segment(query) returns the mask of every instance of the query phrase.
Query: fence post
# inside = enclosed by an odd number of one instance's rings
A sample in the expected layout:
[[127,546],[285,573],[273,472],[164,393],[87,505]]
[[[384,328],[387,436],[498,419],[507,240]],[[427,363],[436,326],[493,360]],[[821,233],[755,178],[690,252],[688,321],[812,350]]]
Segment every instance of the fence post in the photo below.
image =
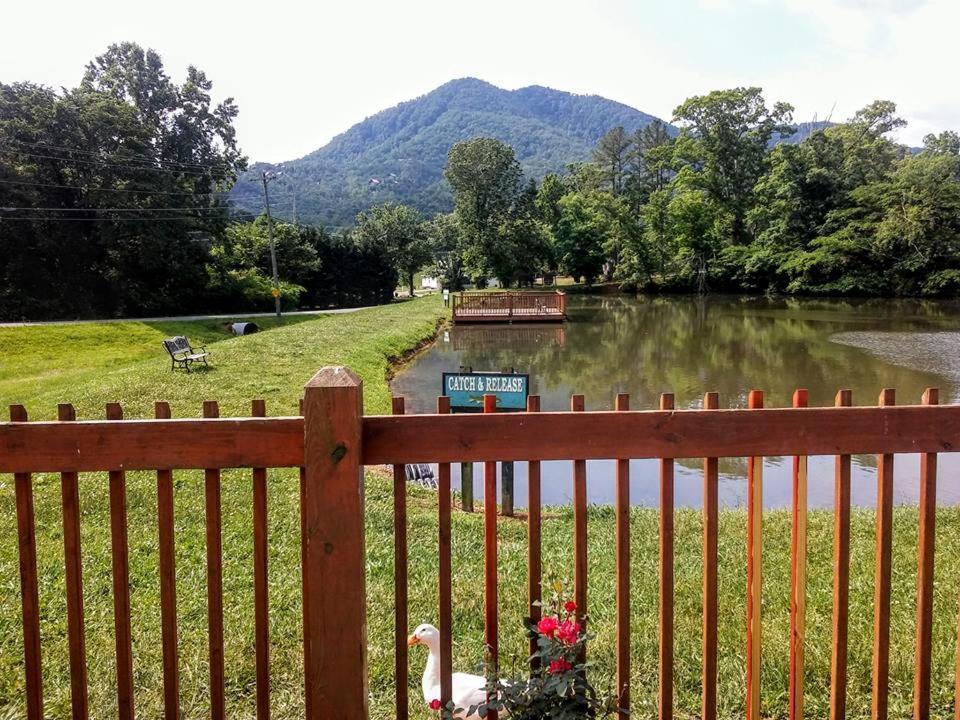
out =
[[306,541],[303,568],[305,583],[305,620],[304,647],[305,689],[312,714],[307,720],[368,720],[363,482],[361,460],[362,416],[362,383],[349,369],[342,367],[324,367],[305,386],[304,413],[304,458],[305,474],[304,509]]

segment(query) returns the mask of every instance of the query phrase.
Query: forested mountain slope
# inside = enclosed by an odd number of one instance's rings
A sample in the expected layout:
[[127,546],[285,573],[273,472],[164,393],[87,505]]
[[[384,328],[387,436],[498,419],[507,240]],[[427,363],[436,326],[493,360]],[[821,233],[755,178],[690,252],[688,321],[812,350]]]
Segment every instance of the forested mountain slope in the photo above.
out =
[[[288,218],[293,211],[289,193],[296,193],[299,220],[333,226],[351,225],[356,213],[380,202],[395,201],[412,205],[426,214],[452,209],[451,193],[442,176],[449,148],[458,141],[478,136],[496,137],[514,148],[526,176],[539,178],[548,172],[562,171],[568,163],[589,160],[599,138],[610,128],[621,125],[630,133],[654,120],[653,116],[612,100],[593,95],[577,95],[535,85],[509,92],[473,77],[451,81],[425,95],[383,111],[359,123],[308,156],[281,164],[283,173],[270,190],[285,199],[278,216]],[[278,169],[275,165],[256,164],[235,186],[232,197],[237,206],[255,212],[262,211],[261,188],[249,179],[263,169]]]

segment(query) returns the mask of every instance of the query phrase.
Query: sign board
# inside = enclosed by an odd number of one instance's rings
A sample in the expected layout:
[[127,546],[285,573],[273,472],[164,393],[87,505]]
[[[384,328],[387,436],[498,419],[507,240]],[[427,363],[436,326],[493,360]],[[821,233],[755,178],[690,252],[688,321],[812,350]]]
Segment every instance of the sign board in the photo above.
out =
[[529,376],[525,374],[497,373],[487,372],[452,373],[445,372],[442,376],[442,395],[449,397],[452,410],[463,412],[483,412],[483,396],[489,394],[497,396],[497,411],[521,411],[526,409],[526,402],[529,391]]

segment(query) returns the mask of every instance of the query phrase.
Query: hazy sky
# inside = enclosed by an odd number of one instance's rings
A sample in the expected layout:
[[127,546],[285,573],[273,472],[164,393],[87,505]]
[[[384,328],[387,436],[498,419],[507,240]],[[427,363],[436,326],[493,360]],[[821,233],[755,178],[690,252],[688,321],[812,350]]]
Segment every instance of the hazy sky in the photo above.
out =
[[574,92],[600,94],[669,120],[673,109],[688,96],[735,85],[762,85],[768,101],[787,100],[796,107],[795,119],[844,119],[874,98],[893,99],[909,125],[899,139],[917,145],[926,132],[960,128],[960,84],[956,83],[959,0],[672,0],[646,1],[416,0],[219,2],[207,0],[151,2],[79,2],[8,1],[3,8],[4,33],[0,48],[0,82],[29,80],[57,87],[77,85],[85,64],[112,42],[131,40],[159,51],[171,76],[179,82],[188,63],[201,67],[213,81],[215,97],[234,96],[241,111],[236,125],[242,149],[254,160],[280,161],[304,155],[370,114],[424,93],[455,77],[476,76],[508,89],[537,84]]

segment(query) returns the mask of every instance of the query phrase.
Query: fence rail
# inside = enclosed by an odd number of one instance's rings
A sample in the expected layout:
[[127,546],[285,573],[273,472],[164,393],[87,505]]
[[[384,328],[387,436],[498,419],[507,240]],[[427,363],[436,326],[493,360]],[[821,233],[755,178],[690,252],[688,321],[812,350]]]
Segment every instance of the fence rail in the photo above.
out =
[[[266,483],[268,467],[300,467],[305,717],[367,720],[363,465],[394,466],[396,718],[407,718],[407,531],[404,463],[438,462],[438,580],[442,701],[450,700],[452,632],[450,462],[484,462],[485,498],[495,498],[496,461],[528,461],[529,486],[527,591],[530,617],[538,617],[541,588],[540,461],[570,460],[574,495],[574,591],[579,613],[585,613],[588,582],[586,490],[588,459],[615,459],[616,685],[622,707],[630,706],[630,458],[659,458],[659,719],[673,717],[673,521],[674,459],[704,458],[702,718],[717,718],[718,457],[748,457],[746,703],[748,720],[760,719],[762,471],[764,456],[793,456],[789,701],[790,720],[803,718],[805,612],[807,455],[835,455],[834,571],[830,695],[831,718],[845,716],[850,542],[850,455],[879,455],[872,682],[874,719],[887,717],[894,453],[921,453],[914,719],[929,718],[932,604],[937,454],[960,449],[960,406],[939,406],[936,390],[927,390],[920,406],[895,406],[893,391],[884,391],[876,407],[853,407],[849,390],[838,394],[835,408],[806,408],[806,392],[796,392],[792,408],[763,409],[763,393],[751,392],[745,410],[719,410],[717,394],[708,392],[699,410],[674,410],[672,395],[662,395],[658,411],[632,411],[626,394],[617,395],[614,412],[584,412],[583,396],[573,396],[569,412],[539,412],[539,398],[530,396],[526,413],[497,415],[490,395],[483,415],[450,415],[447,399],[439,398],[436,415],[406,416],[402,398],[395,399],[393,416],[363,417],[361,382],[345,368],[324,368],[306,386],[300,417],[267,418],[263,401],[253,401],[250,418],[220,418],[217,403],[204,403],[204,419],[174,420],[166,403],[157,403],[155,420],[123,420],[119,405],[109,404],[105,420],[75,420],[72,406],[60,405],[57,422],[29,422],[24,407],[11,406],[9,423],[0,423],[0,473],[14,473],[20,563],[26,718],[38,720],[44,716],[35,526],[32,475],[41,472],[61,473],[70,680],[73,719],[88,718],[78,489],[80,471],[108,473],[119,716],[134,718],[133,658],[127,559],[125,472],[132,470],[156,471],[164,710],[167,720],[179,718],[179,697],[173,472],[188,469],[204,469],[211,718],[224,718],[225,679],[232,669],[224,667],[220,469],[247,468],[252,472],[257,718],[269,718],[269,652]],[[497,519],[495,502],[484,504],[485,638],[496,664],[498,635]]]

